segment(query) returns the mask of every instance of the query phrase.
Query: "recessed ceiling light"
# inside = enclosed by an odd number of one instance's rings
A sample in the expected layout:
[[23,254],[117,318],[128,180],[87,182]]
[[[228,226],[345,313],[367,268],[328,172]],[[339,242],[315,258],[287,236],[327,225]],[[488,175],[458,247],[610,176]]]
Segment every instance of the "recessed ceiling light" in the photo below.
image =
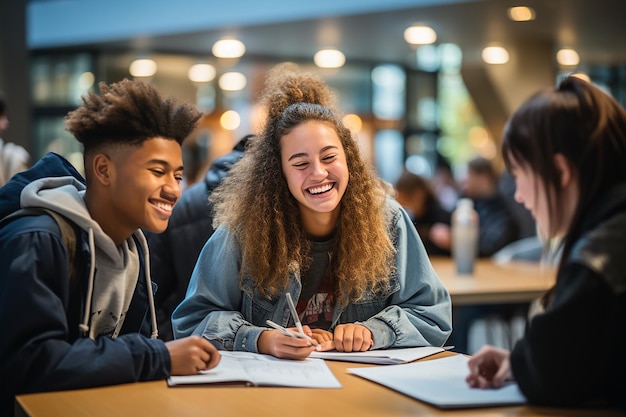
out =
[[212,50],[213,55],[218,58],[238,58],[244,55],[246,50],[245,45],[239,40],[230,38],[226,38],[218,41],[213,45]]
[[86,90],[90,88],[94,85],[95,81],[95,75],[91,72],[83,72],[79,77],[78,81],[79,85],[79,86],[82,90]]
[[151,77],[156,73],[157,69],[157,65],[155,61],[151,59],[135,59],[130,65],[129,70],[130,74],[134,77]]
[[404,38],[406,42],[412,45],[422,45],[431,44],[435,42],[437,38],[437,34],[431,27],[424,25],[415,25],[407,28],[404,32]]
[[193,82],[199,82],[199,83],[212,81],[216,75],[216,71],[215,67],[209,64],[196,64],[189,68],[188,74],[188,78]]
[[222,75],[219,79],[218,83],[220,88],[225,91],[238,91],[244,89],[247,83],[247,80],[244,74],[237,72],[227,72]]
[[517,7],[512,7],[508,9],[508,14],[510,19],[514,21],[522,22],[527,21],[531,21],[535,19],[535,12],[532,8],[524,6],[515,6]]
[[233,130],[237,129],[240,125],[241,119],[240,114],[233,110],[228,110],[223,113],[220,118],[220,123],[222,127],[226,130]]
[[580,60],[579,54],[573,49],[567,48],[563,48],[558,51],[556,55],[557,62],[562,66],[575,66],[579,64]]
[[503,47],[497,46],[491,46],[483,49],[482,54],[482,58],[485,63],[490,64],[506,64],[509,60],[509,54],[507,50]]
[[342,119],[342,120],[344,124],[350,131],[355,132],[357,133],[361,131],[363,123],[361,118],[358,115],[354,114],[346,114]]
[[575,77],[583,80],[587,82],[591,82],[590,76],[585,73],[579,72],[577,72],[570,75],[573,77]]
[[314,56],[314,62],[318,67],[323,68],[338,68],[344,65],[346,60],[345,56],[341,51],[333,49],[324,49],[318,51]]

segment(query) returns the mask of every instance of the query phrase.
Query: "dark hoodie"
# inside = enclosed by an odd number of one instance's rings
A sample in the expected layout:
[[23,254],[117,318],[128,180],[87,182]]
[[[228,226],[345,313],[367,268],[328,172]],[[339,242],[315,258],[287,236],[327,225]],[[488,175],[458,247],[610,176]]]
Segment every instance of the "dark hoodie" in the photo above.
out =
[[230,169],[243,155],[247,141],[254,135],[247,135],[240,140],[231,152],[215,160],[206,174],[204,180],[192,185],[184,191],[181,197],[175,206],[166,231],[160,234],[147,233],[150,250],[152,278],[160,286],[155,298],[159,331],[159,337],[164,340],[174,339],[171,324],[171,316],[173,311],[184,298],[191,275],[199,254],[204,244],[214,232],[212,223],[213,219],[208,198],[213,189],[217,187],[228,173]]
[[[85,187],[84,180],[68,161],[55,154],[48,154],[29,170],[16,175],[0,191],[0,216],[4,216],[24,206],[44,206],[68,217],[80,228],[77,238],[77,282],[70,284],[66,249],[57,223],[48,215],[19,217],[0,229],[0,315],[4,319],[0,321],[0,378],[3,382],[0,398],[0,415],[11,415],[13,395],[24,393],[82,388],[164,378],[168,376],[171,365],[168,351],[162,341],[149,338],[151,329],[147,314],[150,299],[149,270],[143,266],[148,247],[140,231],[117,249],[89,215],[82,199]],[[120,288],[117,308],[128,309],[114,336],[100,336],[104,331],[97,329],[95,302],[107,300],[98,292],[108,281]],[[133,269],[139,274],[124,274],[129,253],[134,259]],[[121,270],[115,278],[107,280],[102,271]]]

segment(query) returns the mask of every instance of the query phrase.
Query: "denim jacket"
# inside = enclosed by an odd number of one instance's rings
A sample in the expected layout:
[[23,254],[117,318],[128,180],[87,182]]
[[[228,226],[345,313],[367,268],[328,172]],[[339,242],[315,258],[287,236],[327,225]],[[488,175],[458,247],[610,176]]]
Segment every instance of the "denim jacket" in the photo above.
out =
[[[389,198],[388,203],[392,212],[391,238],[396,248],[396,272],[390,278],[390,289],[385,293],[368,293],[363,298],[344,307],[335,305],[330,332],[337,324],[356,323],[366,326],[372,333],[374,342],[373,349],[425,346],[443,346],[451,331],[451,298],[433,269],[422,243],[407,213],[393,200]],[[238,242],[225,226],[220,226],[205,245],[198,259],[184,300],[173,313],[172,320],[175,338],[179,338],[191,335],[199,335],[211,341],[218,349],[257,352],[257,341],[268,319],[285,326],[294,326],[283,292],[270,300],[261,296],[252,279],[245,277],[240,280],[241,257]],[[299,298],[301,287],[299,273],[292,273],[284,292],[290,292],[295,299]]]

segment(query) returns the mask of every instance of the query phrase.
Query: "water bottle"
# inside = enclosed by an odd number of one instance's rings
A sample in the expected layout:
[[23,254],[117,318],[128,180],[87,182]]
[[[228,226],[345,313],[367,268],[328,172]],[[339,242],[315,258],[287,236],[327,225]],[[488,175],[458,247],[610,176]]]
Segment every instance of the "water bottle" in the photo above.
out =
[[474,210],[473,201],[468,198],[463,198],[458,201],[457,206],[452,215],[452,222],[451,226],[452,234],[452,254],[458,274],[473,274],[474,269],[474,265],[478,252],[479,220],[477,212]]

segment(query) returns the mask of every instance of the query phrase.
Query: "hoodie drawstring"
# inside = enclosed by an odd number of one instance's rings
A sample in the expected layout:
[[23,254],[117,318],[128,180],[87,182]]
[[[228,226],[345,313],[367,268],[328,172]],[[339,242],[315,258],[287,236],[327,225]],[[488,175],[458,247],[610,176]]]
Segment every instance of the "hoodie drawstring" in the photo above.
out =
[[[79,330],[84,337],[87,337],[90,329],[88,324],[90,319],[93,292],[95,276],[95,269],[96,261],[94,235],[93,229],[89,227],[88,232],[90,255],[90,269],[89,276],[86,299],[86,304],[83,321],[79,326]],[[158,330],[154,298],[152,290],[152,284],[150,272],[150,262],[148,245],[144,235],[141,233],[135,233],[144,253],[144,265],[146,284],[146,289],[148,297],[151,317],[151,324],[152,330],[150,338],[154,339],[158,338]]]
[[95,275],[95,267],[96,261],[95,256],[95,252],[94,233],[92,228],[88,228],[88,233],[90,253],[90,268],[88,284],[83,321],[79,326],[79,330],[84,337],[88,337],[89,328],[88,324],[91,312],[91,308],[93,291]]
[[142,247],[144,253],[145,275],[149,305],[151,317],[152,332],[150,338],[154,339],[158,338],[158,329],[157,322],[152,285],[150,269],[150,261],[149,248],[147,242],[143,233],[139,232],[134,235],[138,235],[138,239]]

